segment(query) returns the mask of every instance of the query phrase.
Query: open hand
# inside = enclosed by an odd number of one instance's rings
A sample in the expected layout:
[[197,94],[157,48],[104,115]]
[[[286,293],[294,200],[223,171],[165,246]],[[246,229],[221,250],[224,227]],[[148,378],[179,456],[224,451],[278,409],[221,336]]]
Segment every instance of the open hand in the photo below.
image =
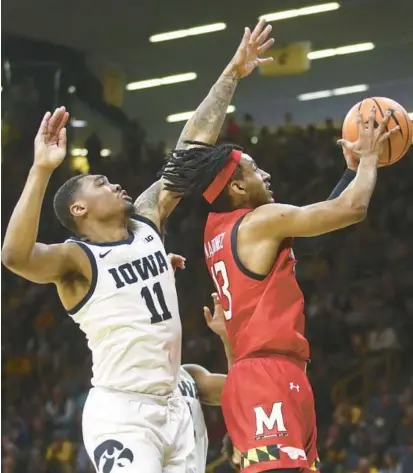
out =
[[224,340],[227,336],[227,333],[225,324],[225,320],[224,311],[219,298],[217,294],[213,292],[212,296],[214,305],[214,313],[212,316],[210,309],[205,306],[204,309],[204,316],[207,324],[210,329]]
[[359,110],[357,114],[357,123],[359,135],[357,141],[352,142],[342,139],[338,141],[338,144],[342,146],[345,156],[349,153],[361,157],[369,156],[380,157],[383,150],[383,145],[386,140],[399,130],[399,125],[386,132],[388,123],[391,116],[391,111],[388,111],[383,119],[375,129],[376,107],[373,106],[369,115],[367,123],[364,123],[362,115]]
[[274,43],[274,38],[267,39],[272,30],[272,26],[270,25],[265,26],[265,20],[260,20],[252,32],[247,26],[245,29],[244,36],[233,58],[230,63],[230,66],[234,71],[238,79],[248,76],[258,65],[267,63],[273,61],[272,57],[259,58],[261,57],[258,57],[268,50]]
[[34,161],[35,165],[52,170],[56,169],[63,161],[66,155],[67,150],[66,125],[68,121],[69,115],[64,106],[55,110],[52,116],[50,112],[45,113],[34,142],[35,154]]

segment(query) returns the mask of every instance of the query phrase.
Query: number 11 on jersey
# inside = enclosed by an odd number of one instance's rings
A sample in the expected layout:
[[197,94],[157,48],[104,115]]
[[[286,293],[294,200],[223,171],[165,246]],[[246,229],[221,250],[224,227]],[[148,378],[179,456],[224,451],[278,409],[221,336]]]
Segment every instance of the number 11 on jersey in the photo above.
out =
[[[228,277],[227,270],[224,261],[217,261],[211,269],[211,274],[216,288],[218,292],[221,299],[226,298],[228,302],[223,304],[223,308],[225,306],[229,309],[225,310],[224,308],[224,315],[226,320],[230,320],[232,317],[232,300],[230,290],[230,283]],[[222,284],[218,284],[218,279],[222,280]]]

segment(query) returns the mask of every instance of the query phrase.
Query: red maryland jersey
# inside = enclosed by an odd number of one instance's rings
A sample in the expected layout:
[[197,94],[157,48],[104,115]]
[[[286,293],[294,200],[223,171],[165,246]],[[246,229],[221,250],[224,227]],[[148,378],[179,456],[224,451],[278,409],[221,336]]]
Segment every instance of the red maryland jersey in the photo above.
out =
[[250,357],[280,354],[302,361],[307,361],[309,357],[309,345],[304,336],[305,320],[303,311],[304,305],[303,294],[297,283],[294,270],[296,261],[292,249],[292,239],[285,239],[281,245],[272,269],[266,277],[255,274],[244,267],[238,256],[236,245],[238,228],[249,209],[243,209],[227,213],[209,213],[204,235],[204,247],[207,266],[223,305],[229,339],[232,345],[234,361]]

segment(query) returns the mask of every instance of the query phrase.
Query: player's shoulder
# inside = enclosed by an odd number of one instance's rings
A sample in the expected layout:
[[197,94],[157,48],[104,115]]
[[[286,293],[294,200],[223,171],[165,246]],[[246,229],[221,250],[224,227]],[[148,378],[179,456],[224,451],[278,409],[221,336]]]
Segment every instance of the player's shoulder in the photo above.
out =
[[160,230],[155,220],[148,215],[139,214],[135,214],[130,217],[130,226],[133,232],[138,232],[142,229],[148,230],[152,233],[156,234],[161,240],[163,243],[164,237],[163,239],[163,234]]

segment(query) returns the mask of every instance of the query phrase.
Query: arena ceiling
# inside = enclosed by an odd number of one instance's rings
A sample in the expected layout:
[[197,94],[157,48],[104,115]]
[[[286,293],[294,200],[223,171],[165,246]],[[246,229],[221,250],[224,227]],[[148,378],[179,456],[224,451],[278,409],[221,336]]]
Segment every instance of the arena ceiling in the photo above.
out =
[[[187,72],[196,72],[199,77],[195,81],[125,93],[124,109],[132,117],[138,117],[146,128],[150,139],[162,138],[171,139],[179,133],[182,123],[170,124],[165,122],[166,115],[195,109],[235,50],[245,25],[252,25],[260,14],[323,3],[328,0],[211,0],[202,2],[198,0],[70,0],[4,0],[2,4],[3,28],[9,32],[72,47],[87,53],[91,65],[99,74],[107,64],[122,69],[128,82]],[[333,12],[274,22],[274,36],[280,44],[310,39],[315,50],[371,41],[377,46],[373,51],[312,61],[311,69],[307,74],[280,78],[265,78],[255,74],[240,85],[233,102],[238,118],[249,111],[257,124],[274,124],[282,122],[285,111],[291,111],[297,122],[319,121],[328,116],[339,119],[353,103],[361,97],[357,94],[304,102],[298,101],[296,97],[301,93],[359,84],[370,84],[368,94],[392,96],[413,112],[413,57],[412,0],[340,0],[341,8]],[[226,22],[227,30],[209,34],[159,43],[149,43],[148,38],[152,34],[216,22]],[[80,107],[76,111],[77,118],[87,120],[91,126],[100,129],[104,124],[88,110]]]

